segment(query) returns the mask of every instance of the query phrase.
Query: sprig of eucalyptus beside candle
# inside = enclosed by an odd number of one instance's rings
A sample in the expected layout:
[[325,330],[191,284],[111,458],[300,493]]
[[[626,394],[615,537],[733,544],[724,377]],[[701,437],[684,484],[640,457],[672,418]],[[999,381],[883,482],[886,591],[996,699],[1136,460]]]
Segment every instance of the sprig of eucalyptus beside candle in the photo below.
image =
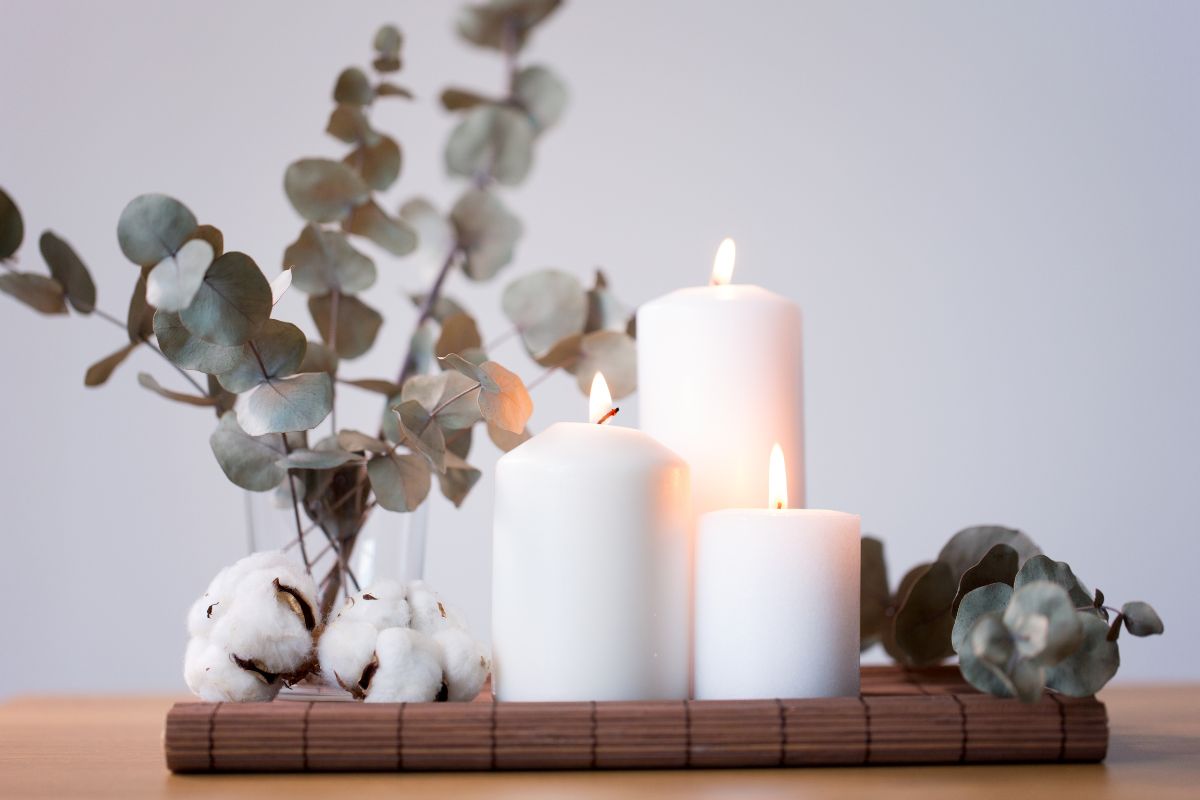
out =
[[894,594],[889,587],[882,541],[871,537],[862,538],[861,649],[880,643],[895,660],[907,666],[926,666],[957,655],[961,672],[974,687],[991,694],[1036,701],[1046,687],[1070,696],[1089,696],[1100,690],[1117,672],[1120,661],[1118,639],[1122,629],[1139,638],[1163,633],[1162,620],[1149,604],[1135,600],[1114,608],[1106,603],[1103,591],[1087,589],[1065,562],[1052,561],[1024,532],[999,526],[975,526],[955,533],[933,562],[919,565],[905,574]]

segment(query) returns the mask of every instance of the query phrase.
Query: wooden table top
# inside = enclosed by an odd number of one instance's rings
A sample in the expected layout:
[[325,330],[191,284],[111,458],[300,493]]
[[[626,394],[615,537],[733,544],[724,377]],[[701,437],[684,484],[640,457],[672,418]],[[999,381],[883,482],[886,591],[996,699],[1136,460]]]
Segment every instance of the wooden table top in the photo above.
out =
[[648,772],[307,775],[171,775],[165,768],[161,740],[164,715],[176,697],[34,697],[13,699],[0,706],[0,798],[122,798],[197,797],[248,798],[281,795],[293,800],[340,797],[369,798],[545,798],[625,796],[728,798],[881,796],[891,800],[953,798],[1028,800],[1039,798],[1163,798],[1200,796],[1200,684],[1168,686],[1124,686],[1107,689],[1100,698],[1108,705],[1112,741],[1107,762],[1095,765],[1058,765],[898,767]]

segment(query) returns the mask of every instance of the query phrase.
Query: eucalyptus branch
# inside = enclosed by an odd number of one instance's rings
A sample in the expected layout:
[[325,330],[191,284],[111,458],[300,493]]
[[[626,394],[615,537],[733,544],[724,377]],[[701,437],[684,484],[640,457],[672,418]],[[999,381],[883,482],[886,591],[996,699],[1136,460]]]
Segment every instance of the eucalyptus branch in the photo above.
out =
[[[304,561],[306,573],[312,575],[312,563],[309,559],[304,537],[299,511],[299,504],[294,485],[292,481],[293,471],[289,468],[286,474],[286,479],[290,494],[292,507],[302,559]],[[286,455],[290,455],[292,450],[286,434],[280,434]],[[256,349],[252,346],[261,366],[262,361]],[[264,375],[266,371],[264,366]]]
[[[211,397],[207,389],[203,387],[185,370],[176,364],[157,346],[146,336],[138,336],[138,343],[146,346],[164,360],[194,387],[202,396]],[[94,308],[92,313],[99,318],[111,323],[123,330],[127,330],[126,323],[122,322],[117,318],[99,308]]]

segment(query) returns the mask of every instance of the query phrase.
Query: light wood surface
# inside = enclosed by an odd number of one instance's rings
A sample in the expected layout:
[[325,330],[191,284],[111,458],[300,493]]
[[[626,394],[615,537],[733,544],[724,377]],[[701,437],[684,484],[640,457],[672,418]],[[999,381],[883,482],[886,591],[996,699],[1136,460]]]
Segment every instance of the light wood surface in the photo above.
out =
[[1097,765],[937,767],[659,772],[622,772],[237,776],[173,776],[165,769],[161,738],[165,712],[177,698],[67,697],[18,698],[0,705],[0,798],[109,798],[212,797],[363,798],[561,798],[609,796],[671,798],[863,797],[908,798],[1003,798],[1009,800],[1200,797],[1200,685],[1111,688],[1100,697],[1108,706],[1112,733],[1108,760]]

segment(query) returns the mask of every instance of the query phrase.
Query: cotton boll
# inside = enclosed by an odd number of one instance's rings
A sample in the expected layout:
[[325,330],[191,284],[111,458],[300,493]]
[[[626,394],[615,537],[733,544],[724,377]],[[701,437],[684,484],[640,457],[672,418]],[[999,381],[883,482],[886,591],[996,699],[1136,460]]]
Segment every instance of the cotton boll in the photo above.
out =
[[376,647],[378,666],[366,691],[366,702],[423,702],[435,700],[442,689],[443,679],[438,646],[432,638],[412,629],[402,628],[389,628],[379,634]]
[[490,670],[490,659],[487,649],[482,643],[478,642],[465,630],[456,628],[447,628],[435,634],[434,639],[439,649],[441,657],[440,662],[448,689],[448,700],[454,702],[471,701],[478,695],[482,688]]
[[412,628],[428,635],[433,635],[442,630],[449,628],[466,629],[465,621],[461,614],[451,607],[441,602],[436,594],[422,581],[412,581],[407,588],[407,596],[412,615],[411,624]]
[[238,666],[224,649],[204,637],[193,637],[189,642],[185,658],[185,679],[190,689],[203,700],[209,702],[248,702],[273,700],[282,685],[282,680],[267,681],[262,675]]
[[330,623],[321,635],[318,645],[318,658],[323,674],[331,685],[339,686],[361,698],[359,681],[373,659],[378,632],[371,623],[351,621],[342,618]]
[[[213,627],[210,638],[233,655],[251,661],[264,670],[274,673],[293,673],[302,669],[310,658],[313,644],[312,630],[315,626],[315,586],[309,576],[289,575],[289,569],[277,567],[249,573],[242,578],[233,593],[229,606]],[[293,581],[302,585],[297,587],[284,581]]]
[[333,624],[341,620],[369,623],[378,630],[393,627],[408,627],[411,619],[410,608],[405,598],[404,586],[395,580],[380,580],[360,593],[351,596],[336,616]]

